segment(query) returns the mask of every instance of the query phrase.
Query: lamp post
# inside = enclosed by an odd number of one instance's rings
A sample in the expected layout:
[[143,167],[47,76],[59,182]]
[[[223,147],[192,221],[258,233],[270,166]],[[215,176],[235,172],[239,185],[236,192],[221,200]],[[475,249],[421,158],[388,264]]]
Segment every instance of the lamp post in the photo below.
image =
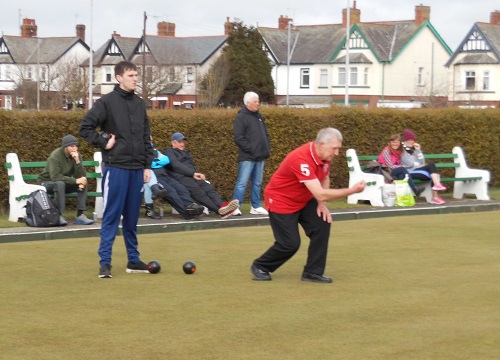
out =
[[93,36],[93,0],[90,0],[90,39],[89,62],[89,72],[88,79],[89,83],[88,94],[88,107],[89,111],[92,108],[93,104],[93,89],[92,91],[93,85],[93,52],[92,48]]
[[290,69],[290,61],[291,53],[290,55],[291,48],[290,50],[291,43],[290,45],[291,38],[291,34],[292,20],[288,20],[288,33],[287,52],[287,81],[286,100],[286,105],[288,108],[289,104],[289,87]]
[[346,38],[345,47],[346,51],[345,56],[346,57],[345,64],[346,71],[345,92],[345,106],[348,107],[349,105],[349,84],[350,80],[349,57],[349,49],[350,27],[350,6],[349,1],[351,0],[347,0],[346,19]]

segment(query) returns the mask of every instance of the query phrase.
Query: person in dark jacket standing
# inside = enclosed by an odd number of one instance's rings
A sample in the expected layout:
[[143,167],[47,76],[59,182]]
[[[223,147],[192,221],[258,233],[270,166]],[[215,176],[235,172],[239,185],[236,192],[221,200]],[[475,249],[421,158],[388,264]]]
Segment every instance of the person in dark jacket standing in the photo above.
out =
[[[265,161],[270,156],[270,142],[268,133],[264,118],[259,111],[259,96],[254,92],[247,92],[244,96],[244,102],[235,119],[233,126],[234,141],[238,148],[238,175],[234,189],[233,198],[238,200],[240,204],[243,202],[244,195],[249,181],[251,182],[250,191],[251,209],[249,214],[260,215],[268,215],[268,213],[261,205],[261,190]],[[239,208],[233,215],[241,215]]]
[[100,233],[101,240],[98,253],[100,257],[99,278],[111,278],[111,262],[112,248],[118,229],[121,217],[123,232],[128,259],[126,270],[127,273],[148,272],[148,266],[140,260],[137,237],[137,224],[140,212],[142,197],[141,191],[143,184],[149,182],[151,175],[151,164],[155,156],[154,151],[150,143],[150,128],[144,101],[135,94],[137,83],[137,67],[132,63],[125,60],[115,65],[115,76],[118,83],[114,88],[112,92],[99,99],[83,118],[80,125],[79,133],[90,144],[101,149],[103,161],[103,189],[104,211]]

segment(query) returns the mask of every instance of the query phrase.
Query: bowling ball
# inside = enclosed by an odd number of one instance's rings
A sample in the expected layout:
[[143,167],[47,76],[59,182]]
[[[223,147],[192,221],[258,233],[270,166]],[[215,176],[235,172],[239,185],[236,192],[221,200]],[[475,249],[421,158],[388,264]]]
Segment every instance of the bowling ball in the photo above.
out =
[[183,266],[183,271],[187,274],[193,274],[196,270],[196,265],[191,261],[187,261]]
[[161,271],[161,266],[159,262],[154,260],[148,263],[148,270],[151,274],[155,274]]

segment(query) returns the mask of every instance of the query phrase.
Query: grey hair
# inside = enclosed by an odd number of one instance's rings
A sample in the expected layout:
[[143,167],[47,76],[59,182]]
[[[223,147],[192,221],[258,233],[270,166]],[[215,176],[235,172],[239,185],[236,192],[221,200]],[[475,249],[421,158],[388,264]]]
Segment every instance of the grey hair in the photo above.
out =
[[334,128],[324,128],[319,131],[316,138],[315,143],[319,144],[319,143],[323,142],[324,143],[328,143],[334,138],[340,141],[343,141],[343,137],[339,130],[338,130]]
[[246,105],[252,101],[255,98],[259,99],[259,97],[257,93],[253,92],[246,92],[243,99],[244,104]]

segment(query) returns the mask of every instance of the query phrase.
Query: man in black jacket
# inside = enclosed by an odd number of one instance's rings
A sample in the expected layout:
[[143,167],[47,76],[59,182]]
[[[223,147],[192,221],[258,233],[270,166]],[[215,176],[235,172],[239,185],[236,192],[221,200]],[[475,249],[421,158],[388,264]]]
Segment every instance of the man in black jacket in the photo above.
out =
[[165,167],[169,175],[178,181],[187,188],[192,198],[198,203],[206,207],[211,211],[219,214],[224,219],[238,208],[239,204],[238,200],[232,200],[228,202],[224,202],[212,184],[206,180],[205,175],[197,170],[191,153],[185,148],[187,139],[182,133],[176,132],[171,137],[171,141],[172,147],[166,148],[165,153],[170,159],[170,163]]
[[100,257],[99,278],[111,278],[111,257],[113,243],[117,233],[119,224],[122,217],[123,234],[128,257],[128,263],[126,269],[127,273],[148,272],[148,266],[140,260],[137,238],[137,226],[142,200],[142,195],[141,191],[143,184],[149,182],[151,175],[151,164],[155,154],[150,143],[150,128],[144,101],[135,94],[137,83],[137,67],[132,63],[123,61],[115,65],[115,76],[119,84],[114,87],[113,91],[98,100],[81,121],[79,133],[90,144],[101,149],[103,161],[103,187],[104,211],[100,233],[101,240],[98,253]]
[[[233,198],[239,200],[240,205],[242,203],[249,179],[251,183],[250,192],[251,207],[250,214],[259,215],[267,215],[268,213],[261,205],[261,187],[263,176],[265,160],[270,156],[270,143],[269,136],[263,116],[259,113],[259,96],[254,92],[247,92],[244,96],[244,102],[235,119],[233,126],[234,141],[238,147],[238,175],[234,189]],[[239,208],[233,215],[241,215]]]

